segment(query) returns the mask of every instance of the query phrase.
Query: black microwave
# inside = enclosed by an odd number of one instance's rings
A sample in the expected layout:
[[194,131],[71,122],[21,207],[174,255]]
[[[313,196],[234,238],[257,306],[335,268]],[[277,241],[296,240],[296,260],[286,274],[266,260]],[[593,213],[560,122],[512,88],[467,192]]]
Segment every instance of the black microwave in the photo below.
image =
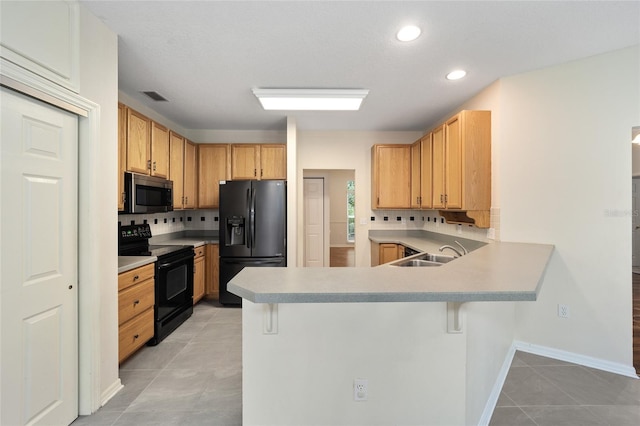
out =
[[173,195],[172,193],[173,185],[172,181],[161,178],[138,174],[129,172],[125,172],[124,180],[125,188],[125,204],[123,213],[130,214],[167,212],[173,210]]

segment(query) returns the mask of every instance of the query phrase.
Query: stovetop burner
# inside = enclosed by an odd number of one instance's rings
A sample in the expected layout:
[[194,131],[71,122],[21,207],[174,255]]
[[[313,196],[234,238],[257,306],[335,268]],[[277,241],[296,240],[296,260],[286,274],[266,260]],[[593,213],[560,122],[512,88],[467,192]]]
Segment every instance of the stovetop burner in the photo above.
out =
[[147,223],[140,225],[124,225],[120,227],[118,256],[155,256],[159,258],[185,251],[193,250],[193,246],[189,245],[149,245],[148,241],[152,237],[150,227]]

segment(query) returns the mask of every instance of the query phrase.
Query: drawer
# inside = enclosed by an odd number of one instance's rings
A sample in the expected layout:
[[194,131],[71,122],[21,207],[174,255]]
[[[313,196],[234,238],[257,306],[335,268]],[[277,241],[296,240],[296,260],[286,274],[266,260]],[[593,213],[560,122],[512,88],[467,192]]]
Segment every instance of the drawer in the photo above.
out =
[[203,244],[202,246],[196,247],[194,249],[195,254],[195,258],[197,258],[205,255],[205,247]]
[[119,362],[121,362],[151,339],[154,334],[154,310],[151,308],[123,324],[119,328]]
[[156,264],[152,263],[147,265],[119,274],[118,279],[118,291],[128,287],[154,277],[155,269],[155,265]]
[[127,288],[119,293],[118,297],[119,311],[119,325],[120,325],[146,310],[154,305],[154,280],[150,279]]

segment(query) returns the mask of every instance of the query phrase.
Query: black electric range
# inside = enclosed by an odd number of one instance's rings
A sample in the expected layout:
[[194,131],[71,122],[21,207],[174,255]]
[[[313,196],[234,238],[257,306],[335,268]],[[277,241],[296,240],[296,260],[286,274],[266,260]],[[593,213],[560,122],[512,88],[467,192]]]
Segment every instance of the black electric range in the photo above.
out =
[[193,314],[193,281],[194,249],[193,245],[150,245],[148,240],[152,237],[150,227],[147,223],[140,225],[126,225],[120,226],[118,256],[156,256],[155,273],[154,337],[149,341],[148,345],[156,345],[166,337]]

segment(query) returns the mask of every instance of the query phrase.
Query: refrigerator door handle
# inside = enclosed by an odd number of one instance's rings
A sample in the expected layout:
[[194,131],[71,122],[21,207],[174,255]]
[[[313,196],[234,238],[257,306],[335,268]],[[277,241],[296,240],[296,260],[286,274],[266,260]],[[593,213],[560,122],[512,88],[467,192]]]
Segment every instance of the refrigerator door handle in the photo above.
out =
[[[248,187],[246,196],[247,216],[246,216],[250,221],[254,220],[251,217],[251,189],[249,188]],[[246,231],[248,234],[246,240],[246,247],[251,250],[251,227],[250,225]]]
[[251,248],[255,247],[255,190],[253,187],[251,190],[250,218],[250,223],[251,233],[250,237],[251,241]]

